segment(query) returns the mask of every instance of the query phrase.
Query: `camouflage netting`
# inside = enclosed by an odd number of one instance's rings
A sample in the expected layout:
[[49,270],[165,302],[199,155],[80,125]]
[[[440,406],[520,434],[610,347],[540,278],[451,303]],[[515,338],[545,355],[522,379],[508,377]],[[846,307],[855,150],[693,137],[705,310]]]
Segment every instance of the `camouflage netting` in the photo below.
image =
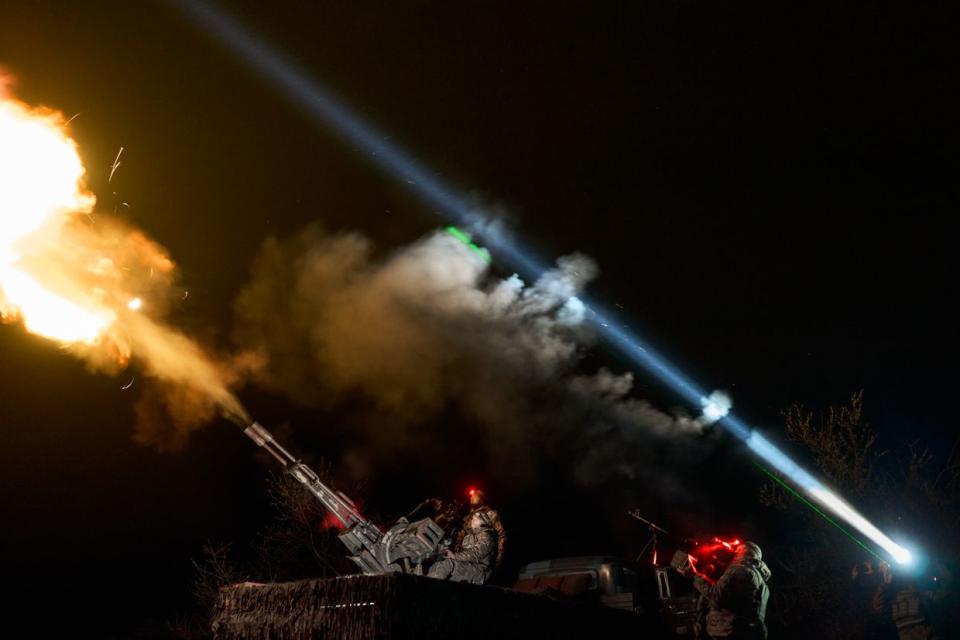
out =
[[234,585],[222,588],[213,613],[213,632],[216,640],[301,640],[319,638],[354,640],[374,638],[496,638],[513,637],[550,638],[591,638],[602,630],[604,634],[623,633],[635,638],[644,638],[639,618],[629,612],[584,604],[554,601],[547,598],[494,587],[445,582],[409,575],[392,574],[377,576],[355,576],[264,585]]

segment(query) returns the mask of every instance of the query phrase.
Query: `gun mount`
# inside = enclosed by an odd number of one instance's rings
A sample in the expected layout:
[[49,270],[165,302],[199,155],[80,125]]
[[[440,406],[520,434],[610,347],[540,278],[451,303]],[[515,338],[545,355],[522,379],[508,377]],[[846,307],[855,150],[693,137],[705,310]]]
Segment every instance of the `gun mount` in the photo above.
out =
[[636,558],[637,563],[649,551],[651,555],[651,564],[656,566],[658,562],[658,533],[669,535],[667,530],[641,516],[638,510],[628,511],[627,514],[645,525],[651,534],[641,551]]
[[411,522],[402,517],[392,526],[385,531],[362,516],[353,501],[341,492],[335,491],[322,482],[316,472],[295,457],[276,441],[271,433],[258,423],[254,422],[244,429],[245,434],[279,461],[287,473],[298,481],[318,499],[329,512],[343,524],[344,530],[338,537],[351,553],[350,558],[366,576],[397,572],[423,574],[423,563],[431,561],[439,555],[444,538],[444,532],[430,517]]

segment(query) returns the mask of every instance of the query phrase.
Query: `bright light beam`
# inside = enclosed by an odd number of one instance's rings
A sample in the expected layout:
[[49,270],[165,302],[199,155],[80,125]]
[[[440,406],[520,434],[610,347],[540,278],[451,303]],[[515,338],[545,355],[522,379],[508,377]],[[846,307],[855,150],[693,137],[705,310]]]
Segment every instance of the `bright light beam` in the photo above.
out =
[[757,468],[816,513],[843,533],[853,541],[879,560],[885,560],[873,550],[852,534],[841,525],[802,495],[778,476],[767,469],[759,463],[753,462]]
[[[421,198],[440,211],[452,224],[481,231],[486,245],[511,268],[526,278],[535,279],[547,269],[542,262],[502,232],[482,228],[484,216],[455,190],[443,182],[436,173],[428,170],[402,149],[388,142],[388,137],[355,115],[350,108],[330,91],[236,20],[203,0],[168,0],[174,7],[201,25],[224,46],[243,60],[268,83],[277,89],[314,122],[336,134],[349,146],[362,153],[388,175],[404,183]],[[584,302],[585,316],[606,341],[683,398],[744,442],[759,457],[787,478],[813,501],[866,536],[901,564],[909,564],[912,558],[909,551],[896,543],[764,437],[750,428],[674,367],[648,344],[618,324],[611,314],[593,302]]]

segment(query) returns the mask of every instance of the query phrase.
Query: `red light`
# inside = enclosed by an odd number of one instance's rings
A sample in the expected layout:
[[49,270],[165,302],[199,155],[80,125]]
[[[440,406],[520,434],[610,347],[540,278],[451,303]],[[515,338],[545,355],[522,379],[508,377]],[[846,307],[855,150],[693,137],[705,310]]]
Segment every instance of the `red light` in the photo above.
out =
[[467,492],[469,496],[471,496],[475,495],[477,491],[476,488],[472,487],[470,487]]
[[730,542],[725,541],[718,538],[714,536],[713,541],[731,551],[735,551],[736,547],[740,546],[741,542],[738,538]]
[[322,529],[333,529],[342,530],[346,528],[344,523],[331,512],[327,512],[324,516],[319,526]]

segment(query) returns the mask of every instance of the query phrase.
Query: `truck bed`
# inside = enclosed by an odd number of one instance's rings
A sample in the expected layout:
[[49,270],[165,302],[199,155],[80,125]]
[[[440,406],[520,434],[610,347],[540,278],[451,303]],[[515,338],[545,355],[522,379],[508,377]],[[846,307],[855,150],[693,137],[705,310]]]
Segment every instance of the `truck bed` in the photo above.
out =
[[404,573],[370,576],[361,575],[270,584],[243,583],[222,588],[213,612],[212,629],[217,640],[303,640],[317,638],[332,638],[350,640],[376,638],[496,638],[500,640],[511,638],[584,638],[607,637],[652,638],[654,633],[645,634],[641,618],[630,612],[589,604],[562,601],[497,587],[445,582]]

